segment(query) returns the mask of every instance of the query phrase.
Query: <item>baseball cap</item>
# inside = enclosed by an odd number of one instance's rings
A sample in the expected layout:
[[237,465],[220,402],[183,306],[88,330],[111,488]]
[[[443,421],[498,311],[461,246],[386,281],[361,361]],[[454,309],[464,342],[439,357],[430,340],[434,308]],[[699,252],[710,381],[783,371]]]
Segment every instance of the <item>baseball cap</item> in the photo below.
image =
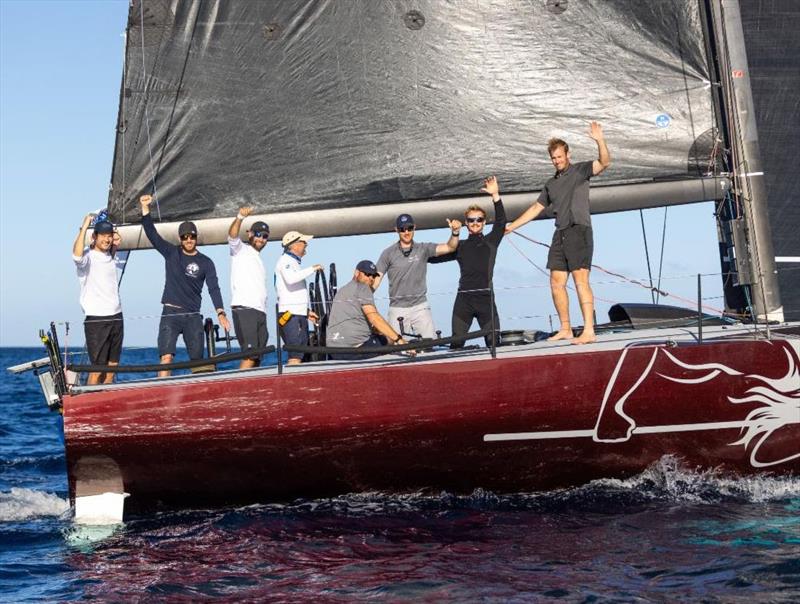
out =
[[114,229],[113,224],[106,220],[102,220],[97,222],[94,226],[94,234],[109,234],[113,233]]
[[251,226],[249,230],[253,233],[269,233],[270,231],[269,226],[263,221],[255,221]]
[[282,239],[282,243],[283,247],[287,247],[292,244],[298,241],[302,241],[306,242],[310,241],[314,237],[311,235],[306,235],[301,233],[297,231],[289,231],[284,235]]
[[372,261],[368,260],[361,260],[357,265],[355,269],[361,272],[368,275],[377,275],[378,273],[376,266]]
[[408,214],[402,214],[397,217],[396,222],[396,226],[399,230],[404,227],[413,226],[415,225],[414,220],[412,216]]
[[190,234],[197,235],[197,230],[196,226],[193,222],[187,221],[180,224],[178,230],[179,237],[183,237],[185,235]]

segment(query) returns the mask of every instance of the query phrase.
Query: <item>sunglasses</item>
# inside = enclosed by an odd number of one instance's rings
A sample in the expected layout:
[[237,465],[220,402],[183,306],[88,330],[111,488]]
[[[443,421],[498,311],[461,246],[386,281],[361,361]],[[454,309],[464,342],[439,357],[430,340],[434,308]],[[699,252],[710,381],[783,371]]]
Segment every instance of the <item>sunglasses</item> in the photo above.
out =
[[405,227],[402,227],[397,230],[401,233],[412,232],[415,230],[415,226],[409,226]]
[[466,217],[466,222],[469,223],[482,223],[485,221],[485,217],[481,216],[477,216],[479,217]]
[[258,231],[253,233],[254,237],[266,239],[270,238],[269,237],[269,231]]
[[189,240],[195,240],[197,239],[197,235],[192,233],[188,233],[188,234],[181,235],[180,238],[182,241]]

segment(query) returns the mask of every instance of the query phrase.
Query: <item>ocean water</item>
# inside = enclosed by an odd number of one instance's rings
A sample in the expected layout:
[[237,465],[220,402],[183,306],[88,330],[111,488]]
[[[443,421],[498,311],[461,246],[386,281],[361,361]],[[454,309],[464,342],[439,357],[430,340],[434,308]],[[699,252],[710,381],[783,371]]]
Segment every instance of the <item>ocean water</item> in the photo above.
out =
[[[116,527],[75,527],[70,518],[59,416],[47,410],[33,375],[12,376],[5,367],[43,356],[42,350],[0,348],[0,601],[205,601],[345,602],[371,600],[398,602],[796,602],[800,601],[800,478],[734,479],[686,470],[677,459],[667,458],[630,480],[605,480],[558,492],[499,495],[482,491],[457,496],[449,493],[395,496],[379,493],[353,494],[336,498],[209,510],[199,509],[135,517]],[[155,350],[125,351],[124,363],[139,363],[155,359]]]

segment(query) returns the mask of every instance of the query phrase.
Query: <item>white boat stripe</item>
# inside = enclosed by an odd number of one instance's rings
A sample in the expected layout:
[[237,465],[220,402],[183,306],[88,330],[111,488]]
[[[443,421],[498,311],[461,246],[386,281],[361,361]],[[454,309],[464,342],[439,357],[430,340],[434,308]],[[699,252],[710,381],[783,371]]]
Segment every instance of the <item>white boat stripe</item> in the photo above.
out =
[[[758,425],[759,421],[731,421],[729,422],[718,422],[653,426],[638,426],[633,429],[632,434],[646,434],[680,432],[744,428]],[[525,440],[541,440],[567,438],[592,438],[595,434],[595,430],[573,430],[565,431],[527,432],[487,434],[483,436],[483,442],[491,442]],[[800,424],[800,418],[796,421],[788,422],[787,424],[795,423]]]
[[775,262],[782,263],[800,263],[800,256],[775,256]]

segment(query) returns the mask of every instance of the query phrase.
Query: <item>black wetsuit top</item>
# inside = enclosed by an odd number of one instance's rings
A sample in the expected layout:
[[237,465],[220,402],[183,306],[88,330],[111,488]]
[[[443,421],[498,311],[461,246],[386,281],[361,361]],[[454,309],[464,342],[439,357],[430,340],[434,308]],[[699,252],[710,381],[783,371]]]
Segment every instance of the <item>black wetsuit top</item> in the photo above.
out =
[[460,240],[457,251],[436,257],[429,258],[428,262],[432,264],[454,260],[458,261],[460,269],[459,292],[487,293],[492,279],[497,250],[504,235],[507,222],[502,199],[494,203],[495,219],[491,232],[487,235],[479,234],[470,234],[467,239]]

